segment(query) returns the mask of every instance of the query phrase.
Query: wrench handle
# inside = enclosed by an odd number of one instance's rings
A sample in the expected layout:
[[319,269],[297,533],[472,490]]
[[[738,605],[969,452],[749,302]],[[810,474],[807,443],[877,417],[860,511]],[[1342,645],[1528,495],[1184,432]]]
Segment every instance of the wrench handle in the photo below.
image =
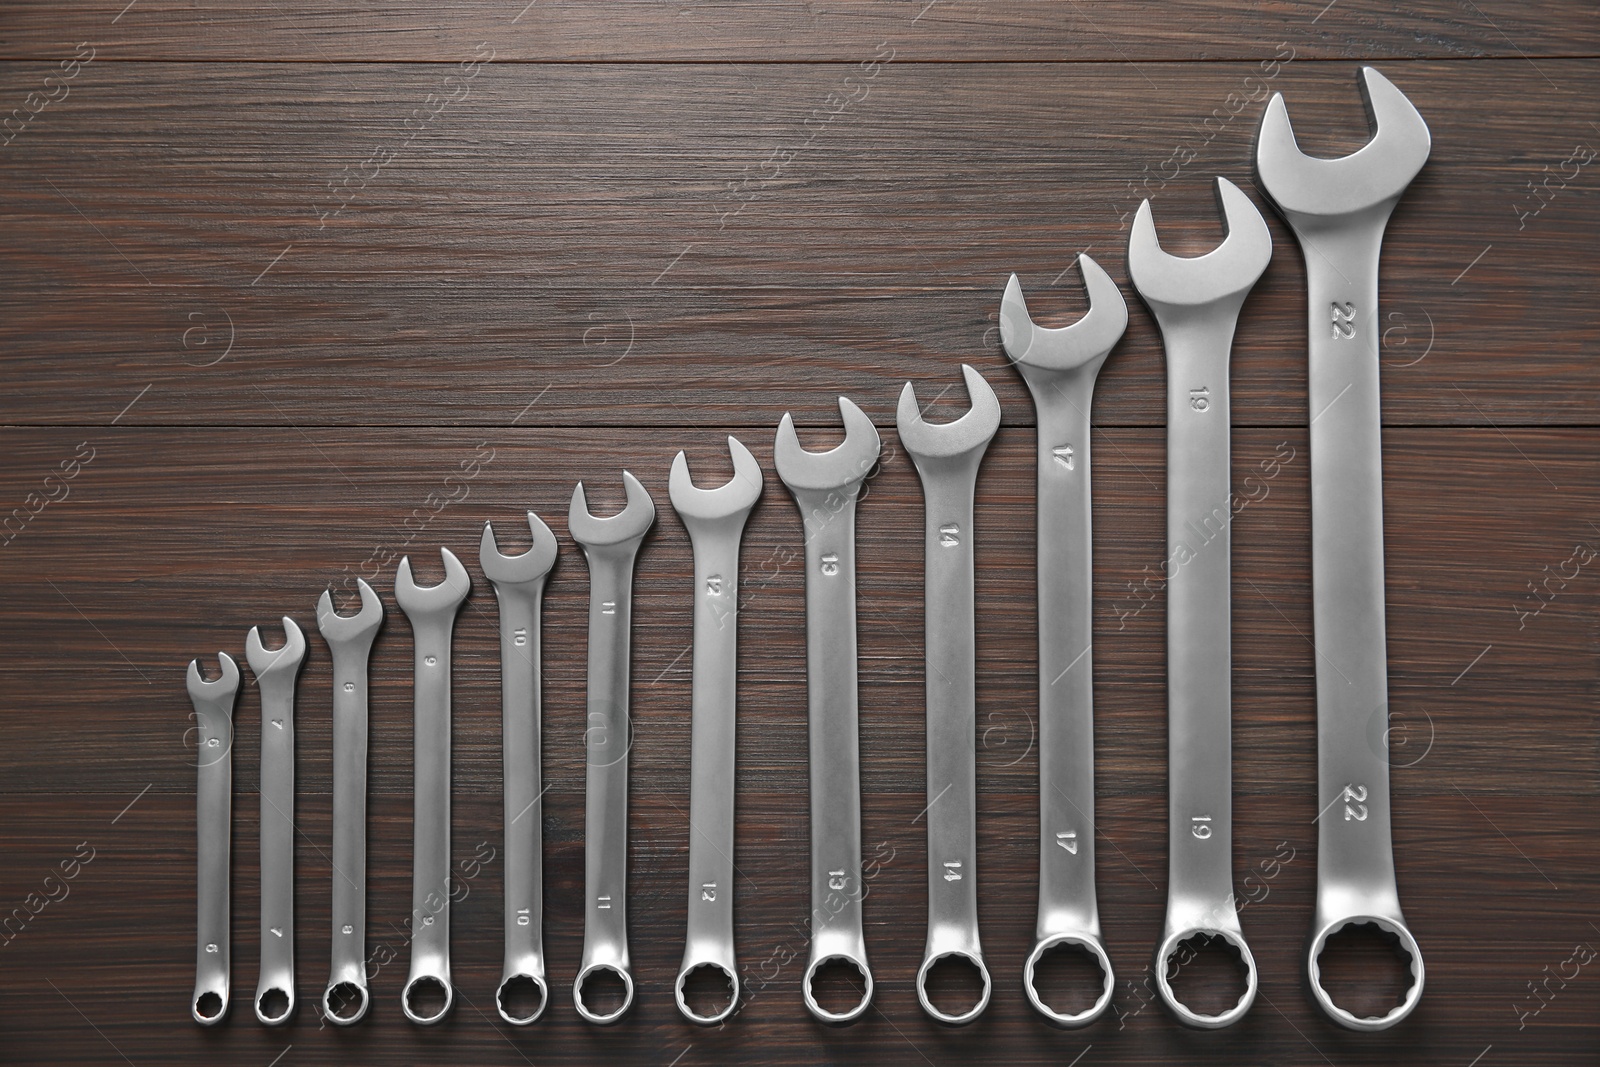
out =
[[[629,757],[632,741],[629,701],[631,650],[631,587],[638,540],[605,546],[583,546],[590,573],[590,602],[587,670],[585,858],[585,928],[580,974],[574,986],[575,1003],[582,1017],[597,1023],[615,1022],[630,1008],[633,994],[626,914]],[[606,1015],[594,1013],[584,1004],[581,993],[585,979],[595,969],[613,970],[626,985],[622,1005]]]
[[[924,1009],[941,1021],[960,1025],[977,1017],[987,1006],[991,984],[982,953],[977,907],[976,774],[975,762],[976,696],[974,521],[975,478],[984,451],[947,458],[914,457],[923,485],[925,504],[925,667],[928,877],[928,930],[917,986]],[[939,959],[951,956],[966,958],[983,979],[983,992],[974,1004],[957,1014],[942,1012],[928,997],[925,987],[930,969]]]
[[1055,376],[1032,387],[1037,415],[1037,575],[1039,643],[1040,841],[1040,891],[1036,929],[1037,941],[1068,933],[1100,939],[1095,880],[1095,813],[1093,749],[1091,433],[1090,410],[1096,365],[1085,373]]
[[[454,1000],[450,961],[450,904],[452,889],[450,862],[451,789],[451,651],[454,613],[446,617],[427,617],[411,619],[414,638],[414,839],[410,969],[401,1005],[410,1020],[425,1025],[439,1021],[449,1012]],[[412,993],[419,983],[437,983],[443,993],[445,1005],[434,1014],[423,1015],[412,1008]]]
[[[865,948],[862,918],[864,888],[861,854],[858,658],[856,622],[855,513],[859,482],[840,489],[824,491],[791,489],[805,521],[812,938],[803,989],[808,1008],[824,1022],[843,1023],[859,1017],[871,1002],[873,985]],[[811,980],[825,963],[844,960],[858,969],[866,985],[863,1000],[844,1014],[826,1011],[814,999]]]
[[196,977],[192,1008],[193,1019],[201,1025],[215,1025],[226,1016],[230,997],[230,904],[232,747],[233,736],[232,707],[235,695],[229,692],[225,699],[195,703],[195,718],[198,737],[196,798],[197,814],[197,918]]
[[495,583],[499,614],[502,708],[503,811],[505,859],[503,912],[504,948],[502,984],[524,975],[544,989],[545,967],[542,946],[542,897],[541,652],[541,607],[545,578],[523,585]]
[[739,999],[733,932],[737,658],[738,568],[743,519],[740,515],[735,526],[729,518],[706,524],[684,517],[694,549],[694,608],[689,872],[686,945],[680,974],[709,963],[725,972],[734,986],[730,1006]]
[[[260,762],[260,878],[261,882],[260,965],[256,1002],[257,1017],[266,1025],[280,1025],[292,1015],[296,1001],[294,961],[294,677],[293,673],[260,678],[262,705]],[[268,994],[276,990],[285,995],[281,1011],[269,1014]]]
[[[333,650],[333,763],[334,790],[331,967],[328,988],[346,984],[356,988],[364,1005],[366,998],[365,929],[366,817],[368,738],[368,680],[369,646]],[[362,1010],[350,1020],[328,1011],[328,1017],[339,1022],[353,1022],[366,1012]]]
[[[1317,904],[1307,966],[1314,996],[1329,1015],[1348,1028],[1366,1030],[1386,1029],[1407,1016],[1420,999],[1425,974],[1420,950],[1401,913],[1393,856],[1388,753],[1388,714],[1383,531],[1378,273],[1381,244],[1388,207],[1366,219],[1323,227],[1293,218],[1307,267],[1308,297],[1313,627],[1317,650],[1318,796]],[[1318,958],[1329,936],[1348,925],[1369,921],[1397,938],[1410,960],[1413,982],[1402,1003],[1382,1017],[1358,1017],[1335,1004],[1321,984]]]

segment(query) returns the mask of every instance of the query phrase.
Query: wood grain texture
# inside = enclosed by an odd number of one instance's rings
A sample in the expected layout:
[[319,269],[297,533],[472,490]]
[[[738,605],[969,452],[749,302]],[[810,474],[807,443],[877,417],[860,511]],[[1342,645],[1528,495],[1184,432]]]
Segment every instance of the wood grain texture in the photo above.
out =
[[[0,13],[0,352],[0,570],[7,592],[0,628],[0,1059],[15,1064],[707,1064],[1592,1065],[1600,1049],[1600,964],[1571,962],[1600,947],[1600,577],[1600,450],[1594,346],[1595,161],[1600,22],[1580,3],[1175,3],[534,3],[229,5],[146,0],[54,6],[23,0]],[[1082,312],[1072,258],[1085,248],[1120,279],[1130,211],[1149,194],[1167,248],[1196,254],[1218,239],[1209,179],[1221,173],[1250,191],[1250,140],[1268,92],[1283,90],[1306,149],[1338,155],[1365,139],[1354,73],[1372,59],[1418,103],[1434,134],[1433,157],[1393,220],[1383,263],[1385,513],[1396,856],[1404,909],[1427,957],[1428,993],[1408,1023],[1376,1036],[1340,1032],[1311,1005],[1301,972],[1315,884],[1315,753],[1302,266],[1291,235],[1270,212],[1276,259],[1244,311],[1233,360],[1233,487],[1251,501],[1233,521],[1235,867],[1263,996],[1241,1025],[1212,1035],[1181,1030],[1148,991],[1166,878],[1163,551],[1163,361],[1154,328],[1129,287],[1131,326],[1099,381],[1094,412],[1096,741],[1100,908],[1118,980],[1112,1015],[1078,1034],[1045,1027],[1018,988],[1035,921],[1037,798],[1033,410],[995,339],[999,290],[1014,270],[1047,324]],[[965,1031],[935,1026],[914,997],[925,919],[921,490],[893,432],[894,396],[911,379],[937,420],[963,411],[960,363],[984,370],[1006,411],[981,478],[978,507],[980,918],[996,989],[988,1014]],[[859,512],[864,840],[880,867],[865,905],[877,1009],[844,1031],[816,1026],[802,1008],[807,862],[804,607],[799,517],[769,463],[776,420],[792,410],[810,448],[837,441],[839,392],[874,416],[886,448]],[[233,1017],[214,1031],[193,1026],[194,770],[182,669],[288,613],[309,632],[297,714],[299,1017],[276,1032],[255,1024],[259,700],[247,679],[235,716]],[[708,1032],[684,1023],[671,1002],[685,924],[691,549],[665,493],[671,456],[685,448],[702,484],[727,476],[726,432],[749,444],[768,472],[743,548],[736,927],[747,1000],[731,1023]],[[564,523],[576,479],[599,511],[621,505],[624,466],[654,493],[659,517],[636,577],[630,908],[639,1003],[619,1027],[588,1028],[570,1007],[581,937],[586,571]],[[474,549],[486,518],[509,549],[529,506],[563,539],[544,614],[546,935],[554,1000],[543,1022],[517,1031],[494,1017],[502,879],[496,611]],[[410,633],[391,596],[399,556],[432,581],[443,544],[467,561],[476,581],[455,640],[454,857],[465,871],[453,929],[459,1011],[441,1028],[419,1031],[399,1015],[410,890]],[[390,609],[373,672],[368,946],[378,962],[371,1020],[350,1032],[321,1026],[312,1008],[328,969],[331,664],[313,625],[316,594],[370,577]]]

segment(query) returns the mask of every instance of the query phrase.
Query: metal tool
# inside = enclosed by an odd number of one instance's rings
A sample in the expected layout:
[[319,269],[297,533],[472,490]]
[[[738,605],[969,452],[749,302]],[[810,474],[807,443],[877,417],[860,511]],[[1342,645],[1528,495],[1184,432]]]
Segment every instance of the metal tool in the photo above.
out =
[[[1231,815],[1231,527],[1229,362],[1237,318],[1243,302],[1271,259],[1271,238],[1263,218],[1245,194],[1220,176],[1215,186],[1227,236],[1212,252],[1193,258],[1172,257],[1160,248],[1148,199],[1141,204],[1130,232],[1127,262],[1131,280],[1160,326],[1167,365],[1167,559],[1165,563],[1168,626],[1169,840],[1169,887],[1164,935],[1156,957],[1157,990],[1182,1024],[1211,1030],[1232,1024],[1245,1014],[1257,994],[1257,971],[1239,922],[1233,893]],[[1245,992],[1234,1006],[1214,1016],[1195,1012],[1178,1000],[1170,985],[1180,947],[1191,940],[1220,938],[1237,949],[1245,970]]]
[[[830,1024],[847,1024],[859,1018],[871,1004],[874,986],[866,955],[862,921],[862,881],[855,580],[855,510],[861,486],[879,460],[880,438],[870,419],[850,399],[840,396],[839,407],[846,431],[845,441],[827,453],[809,453],[800,446],[790,414],[784,414],[776,435],[774,458],[777,472],[796,501],[805,529],[811,857],[811,948],[802,988],[806,1006],[817,1019]],[[813,985],[820,969],[833,964],[857,970],[864,986],[860,1002],[844,1012],[830,1012],[816,1001]]]
[[318,603],[318,628],[330,650],[333,668],[333,847],[331,965],[322,1003],[324,1016],[335,1025],[352,1025],[366,1016],[370,1003],[367,985],[365,939],[367,762],[368,754],[368,672],[370,649],[386,615],[379,597],[364,580],[356,579],[362,607],[353,617],[335,614],[330,590],[322,593]]
[[220,677],[214,681],[203,678],[198,659],[190,662],[187,672],[187,685],[196,724],[197,906],[196,982],[191,1007],[194,1021],[206,1027],[223,1021],[230,1005],[230,896],[233,711],[240,680],[237,664],[226,652],[218,652]]
[[[1393,859],[1387,742],[1388,724],[1379,381],[1378,272],[1382,238],[1391,212],[1430,154],[1431,138],[1425,122],[1406,96],[1373,68],[1363,67],[1358,80],[1374,136],[1355,154],[1336,159],[1311,158],[1300,152],[1280,93],[1266,107],[1256,145],[1257,183],[1295,232],[1306,263],[1308,289],[1313,623],[1316,646],[1319,793],[1317,906],[1308,955],[1310,985],[1316,1001],[1331,1018],[1352,1030],[1385,1030],[1412,1013],[1425,984],[1422,954],[1401,913]],[[1318,960],[1329,937],[1348,926],[1372,925],[1392,937],[1408,960],[1413,983],[1398,1006],[1379,1017],[1359,1017],[1335,1004],[1321,982]]]
[[[1000,423],[1001,409],[993,390],[975,369],[962,365],[971,410],[953,422],[934,426],[923,420],[912,382],[905,384],[898,403],[896,430],[921,479],[925,504],[925,693],[927,782],[928,924],[924,955],[917,977],[917,994],[924,1011],[941,1023],[961,1026],[977,1018],[988,1005],[992,985],[981,947],[977,910],[975,545],[974,500],[978,468]],[[927,992],[928,977],[935,964],[947,959],[965,961],[982,980],[981,994],[967,1010],[947,1012],[934,1005]]]
[[[1089,296],[1089,310],[1079,321],[1062,328],[1044,328],[1032,323],[1017,277],[1012,274],[1002,298],[1000,324],[1002,346],[1028,386],[1036,411],[1036,477],[1040,778],[1040,872],[1035,944],[1025,963],[1023,985],[1030,1002],[1050,1023],[1065,1028],[1085,1026],[1100,1017],[1110,1005],[1114,986],[1113,970],[1101,936],[1095,885],[1093,719],[1091,475],[1091,406],[1096,376],[1128,324],[1127,306],[1116,284],[1090,256],[1080,255],[1077,262]],[[1079,1013],[1050,1008],[1036,986],[1036,970],[1047,954],[1060,950],[1086,952],[1099,966],[1103,984],[1091,1007]]]
[[307,650],[302,630],[287,615],[281,619],[286,637],[284,646],[270,651],[262,645],[259,628],[251,627],[246,640],[246,657],[261,692],[260,809],[260,869],[261,891],[260,967],[254,1013],[263,1025],[274,1026],[288,1022],[296,1006],[294,955],[294,710],[296,681]]
[[413,882],[409,976],[401,997],[402,1011],[414,1024],[429,1025],[442,1021],[454,1005],[450,963],[450,903],[453,890],[450,861],[451,765],[451,648],[455,616],[472,588],[467,570],[448,548],[440,548],[446,579],[436,586],[420,587],[414,581],[408,555],[400,561],[395,582],[395,599],[412,628],[414,645],[414,807]]
[[[635,991],[628,945],[626,909],[629,754],[632,742],[629,697],[631,654],[631,598],[634,564],[640,545],[655,520],[655,507],[648,493],[630,472],[622,472],[628,502],[620,513],[599,519],[589,512],[582,482],[575,487],[569,511],[568,531],[583,549],[590,577],[587,714],[585,736],[587,762],[585,931],[580,971],[572,989],[577,1012],[588,1022],[605,1025],[618,1021],[631,1007]],[[621,981],[620,1004],[611,1010],[594,1010],[585,1001],[585,985],[598,974],[610,974]]]
[[[499,613],[502,695],[502,739],[505,884],[503,897],[504,963],[495,1001],[501,1018],[515,1025],[530,1025],[542,1015],[549,1001],[542,941],[542,851],[541,718],[541,608],[546,579],[558,556],[558,542],[549,527],[530,510],[526,515],[532,538],[530,549],[514,557],[500,553],[491,524],[486,522],[480,545],[480,565],[494,588]],[[520,1004],[530,986],[538,1001],[527,1007]]]
[[[694,554],[694,606],[689,877],[685,952],[674,988],[679,1011],[692,1022],[711,1026],[729,1017],[738,1004],[740,990],[733,934],[735,786],[736,749],[738,576],[741,539],[746,520],[763,490],[763,472],[754,457],[738,439],[727,437],[735,473],[730,482],[708,491],[693,485],[685,455],[680,451],[674,459],[668,484],[671,501],[690,536]],[[730,990],[726,1006],[708,1014],[697,1013],[686,1000],[686,982],[701,967],[722,973]]]

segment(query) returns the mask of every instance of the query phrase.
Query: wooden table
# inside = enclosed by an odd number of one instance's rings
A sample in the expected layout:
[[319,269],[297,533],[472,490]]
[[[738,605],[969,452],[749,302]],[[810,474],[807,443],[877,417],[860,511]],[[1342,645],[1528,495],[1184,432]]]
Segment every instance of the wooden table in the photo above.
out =
[[[0,261],[6,672],[0,691],[0,794],[5,798],[0,1056],[26,1064],[893,1063],[1534,1065],[1594,1063],[1600,1044],[1600,866],[1596,845],[1600,448],[1594,321],[1600,23],[1584,3],[1287,4],[966,2],[756,3],[222,3],[17,0],[0,17],[5,255]],[[1234,354],[1234,483],[1287,455],[1234,524],[1235,871],[1256,876],[1242,920],[1261,967],[1261,998],[1244,1023],[1219,1034],[1181,1031],[1147,990],[1165,888],[1164,610],[1155,568],[1163,553],[1163,369],[1157,334],[1141,307],[1101,377],[1094,417],[1099,889],[1117,980],[1116,1012],[1085,1032],[1052,1031],[1028,1008],[1018,983],[1035,918],[1037,781],[1031,405],[996,343],[999,292],[1014,270],[1042,321],[1068,322],[1084,304],[1072,258],[1086,248],[1121,281],[1130,213],[1152,194],[1169,249],[1194,254],[1217,241],[1212,175],[1250,189],[1250,140],[1268,92],[1283,91],[1307,150],[1337,155],[1367,138],[1353,75],[1372,60],[1414,100],[1433,129],[1433,157],[1392,220],[1383,266],[1385,482],[1397,863],[1405,911],[1427,955],[1428,991],[1412,1020],[1382,1035],[1340,1032],[1311,1006],[1301,978],[1315,874],[1314,657],[1310,633],[1303,266],[1276,216],[1274,263],[1244,310]],[[281,1031],[255,1023],[258,697],[247,681],[236,713],[233,1015],[210,1031],[188,1020],[194,946],[194,751],[182,670],[288,613],[310,631],[318,592],[370,576],[392,609],[373,661],[368,946],[379,959],[371,1019],[351,1031],[323,1026],[312,1008],[327,974],[330,868],[330,660],[314,633],[298,707],[299,1016]],[[395,562],[406,553],[435,581],[441,544],[472,562],[484,519],[509,534],[531,506],[563,536],[545,626],[545,935],[555,994],[545,1021],[518,1031],[495,1019],[501,871],[498,655],[493,598],[481,574],[457,630],[454,746],[457,1014],[429,1031],[400,1017],[410,876],[410,637],[391,600]],[[1006,408],[978,497],[980,888],[994,1003],[979,1024],[952,1032],[925,1019],[913,994],[925,908],[920,488],[893,435],[894,397],[908,378],[945,418],[963,409],[958,364],[984,369]],[[805,677],[799,516],[770,469],[772,430],[792,410],[812,448],[836,439],[835,395],[854,397],[883,428],[887,455],[859,512],[864,833],[879,868],[864,906],[879,995],[866,1020],[843,1031],[814,1025],[798,999],[807,906]],[[665,496],[668,463],[682,447],[705,483],[727,474],[727,432],[749,443],[769,473],[744,549],[736,925],[749,999],[722,1029],[689,1027],[671,1002],[686,912],[690,545]],[[569,1002],[581,941],[585,567],[564,531],[568,495],[581,477],[597,510],[619,505],[624,465],[652,490],[661,516],[637,575],[631,901],[638,1006],[612,1030],[582,1025]]]

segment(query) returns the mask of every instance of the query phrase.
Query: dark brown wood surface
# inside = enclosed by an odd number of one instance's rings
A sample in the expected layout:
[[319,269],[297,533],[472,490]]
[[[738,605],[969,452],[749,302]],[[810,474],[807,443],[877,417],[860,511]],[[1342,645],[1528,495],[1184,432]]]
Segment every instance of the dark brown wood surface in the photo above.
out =
[[[0,165],[6,255],[0,257],[0,510],[6,660],[0,694],[0,1062],[24,1064],[661,1063],[1437,1064],[1446,1067],[1595,1063],[1600,1056],[1600,634],[1597,630],[1600,472],[1594,305],[1600,23],[1584,3],[1335,4],[733,3],[230,5],[118,0],[80,5],[8,4],[0,21]],[[1315,779],[1302,266],[1291,236],[1273,215],[1274,262],[1243,313],[1234,358],[1234,483],[1291,454],[1234,524],[1235,869],[1240,879],[1289,854],[1242,917],[1261,969],[1261,999],[1243,1023],[1219,1034],[1182,1031],[1144,985],[1165,902],[1164,604],[1141,584],[1163,555],[1163,375],[1158,336],[1128,287],[1132,323],[1098,383],[1094,447],[1098,835],[1101,911],[1118,979],[1114,1013],[1081,1033],[1045,1027],[1019,987],[1035,919],[1037,787],[1031,406],[997,346],[998,293],[1015,270],[1039,319],[1063,323],[1083,308],[1072,257],[1086,248],[1121,281],[1129,213],[1151,194],[1168,248],[1196,253],[1217,239],[1211,176],[1250,185],[1249,146],[1267,92],[1283,91],[1308,151],[1349,152],[1366,137],[1353,72],[1375,59],[1428,118],[1434,155],[1393,220],[1383,262],[1385,508],[1396,857],[1405,912],[1427,958],[1427,994],[1413,1018],[1382,1035],[1341,1032],[1310,1004],[1301,972],[1315,881]],[[934,1026],[915,1002],[925,922],[921,490],[893,434],[894,395],[909,378],[941,418],[961,411],[960,362],[984,369],[1005,407],[978,500],[980,918],[996,989],[989,1013],[965,1031]],[[887,449],[859,513],[864,840],[881,867],[864,907],[879,997],[861,1024],[818,1027],[800,1004],[807,897],[804,603],[798,515],[770,467],[772,430],[787,409],[813,448],[835,440],[841,391],[874,416]],[[235,718],[233,1015],[213,1031],[188,1020],[194,949],[194,773],[183,669],[289,613],[312,635],[298,706],[298,1019],[279,1031],[255,1023],[258,701],[247,675]],[[688,830],[690,547],[665,494],[671,456],[685,448],[703,484],[727,476],[725,432],[750,444],[768,473],[742,556],[737,935],[748,999],[723,1028],[689,1027],[671,1003],[683,936]],[[623,466],[651,489],[660,515],[636,579],[630,911],[639,1003],[618,1027],[588,1028],[570,1007],[581,937],[585,568],[564,527],[572,483],[583,478],[597,511],[620,505]],[[501,1025],[491,1004],[500,966],[499,670],[493,595],[475,565],[481,522],[494,518],[507,546],[531,506],[564,541],[545,611],[546,939],[554,1002],[534,1028]],[[454,858],[485,861],[454,912],[457,1014],[429,1031],[399,1015],[410,890],[410,637],[391,595],[395,559],[407,552],[431,581],[444,544],[476,575],[455,641]],[[313,631],[316,594],[369,576],[391,609],[373,661],[368,947],[380,956],[371,1019],[349,1032],[322,1025],[314,1009],[327,973],[331,780],[328,652]]]

